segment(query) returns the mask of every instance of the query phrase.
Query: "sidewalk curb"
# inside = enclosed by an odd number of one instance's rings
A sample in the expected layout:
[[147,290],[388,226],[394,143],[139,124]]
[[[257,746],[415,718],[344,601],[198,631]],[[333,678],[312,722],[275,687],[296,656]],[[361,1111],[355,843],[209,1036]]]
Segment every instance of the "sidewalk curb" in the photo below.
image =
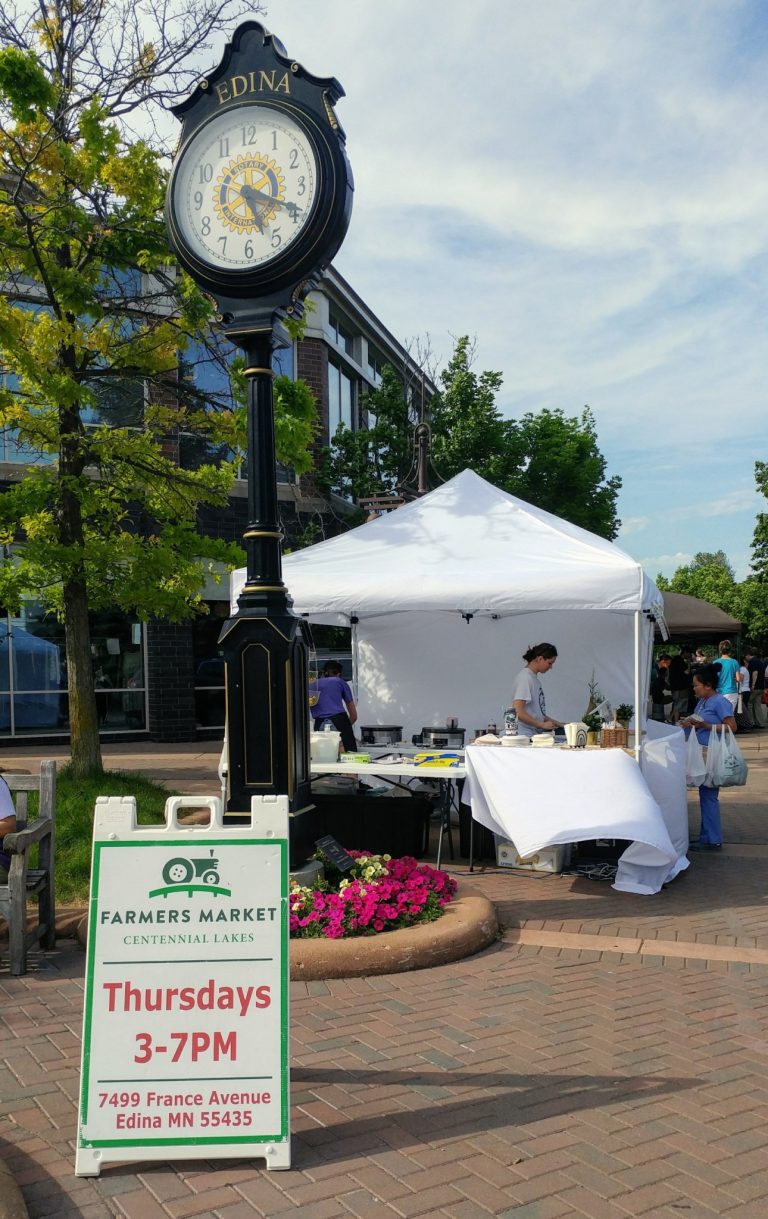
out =
[[27,1219],[28,1213],[22,1194],[6,1161],[0,1159],[0,1219]]

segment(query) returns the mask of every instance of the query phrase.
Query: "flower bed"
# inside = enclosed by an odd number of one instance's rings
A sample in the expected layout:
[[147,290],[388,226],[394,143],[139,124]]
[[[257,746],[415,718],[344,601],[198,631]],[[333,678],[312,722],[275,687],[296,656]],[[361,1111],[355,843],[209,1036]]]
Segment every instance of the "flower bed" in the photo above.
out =
[[445,873],[408,856],[397,859],[358,851],[349,851],[355,862],[354,868],[344,876],[325,856],[319,855],[326,868],[326,878],[314,888],[293,885],[290,896],[290,934],[292,938],[322,938],[333,939],[371,935],[435,921],[456,892],[456,881]]

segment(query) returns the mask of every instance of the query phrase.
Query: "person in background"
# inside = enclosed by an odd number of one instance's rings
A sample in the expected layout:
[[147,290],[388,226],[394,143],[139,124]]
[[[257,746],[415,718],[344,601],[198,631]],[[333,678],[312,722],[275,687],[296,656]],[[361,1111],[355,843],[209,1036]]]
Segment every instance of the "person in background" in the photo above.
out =
[[[686,737],[691,729],[695,729],[700,745],[708,745],[711,732],[722,733],[724,725],[735,732],[737,728],[732,705],[726,697],[717,692],[719,674],[715,664],[703,666],[693,673],[693,688],[698,700],[691,716],[680,719],[680,726],[686,730]],[[689,844],[689,850],[720,850],[722,845],[722,832],[719,799],[719,788],[702,785],[699,789],[701,824],[699,838]]]
[[748,648],[745,652],[745,658],[750,676],[749,713],[748,721],[753,728],[762,729],[766,727],[766,708],[763,702],[763,696],[765,689],[766,660],[755,653],[754,648]]
[[668,682],[672,695],[672,709],[671,716],[673,724],[679,723],[680,718],[688,714],[690,700],[692,689],[690,672],[691,662],[691,648],[682,648],[680,653],[671,658],[668,670]]
[[8,874],[11,864],[11,858],[2,848],[2,841],[6,834],[15,832],[17,827],[13,798],[6,782],[1,775],[2,768],[0,768],[0,884],[6,884],[8,880]]
[[736,711],[736,719],[740,731],[749,730],[751,726],[748,711],[748,707],[750,688],[750,675],[744,659],[739,664],[738,679],[738,699]]
[[327,661],[317,682],[309,687],[310,691],[316,691],[319,696],[315,705],[310,708],[314,723],[314,731],[322,731],[326,722],[330,721],[335,729],[341,733],[341,743],[345,752],[356,752],[357,744],[352,727],[357,719],[357,712],[351,689],[341,676],[342,667],[337,661]]
[[652,669],[651,678],[651,697],[652,707],[651,718],[662,723],[667,722],[667,703],[671,703],[672,694],[669,688],[669,668],[671,660],[669,654],[664,653],[659,655]]
[[519,734],[527,737],[563,726],[562,722],[547,715],[544,694],[539,675],[549,672],[557,659],[557,648],[549,643],[541,643],[530,648],[523,656],[526,666],[516,677],[512,687],[511,704],[517,713]]
[[719,671],[717,692],[725,696],[731,704],[734,714],[738,703],[739,681],[738,675],[739,669],[739,663],[732,657],[732,646],[730,640],[722,640],[718,647],[719,658],[713,662]]

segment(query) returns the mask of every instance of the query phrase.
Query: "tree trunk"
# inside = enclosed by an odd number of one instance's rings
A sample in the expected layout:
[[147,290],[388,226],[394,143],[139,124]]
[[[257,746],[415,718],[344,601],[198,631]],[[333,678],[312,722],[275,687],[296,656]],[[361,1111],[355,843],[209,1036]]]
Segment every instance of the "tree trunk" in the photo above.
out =
[[65,582],[63,589],[71,745],[71,764],[73,773],[78,777],[102,773],[103,769],[99,737],[99,729],[90,643],[90,629],[86,587],[84,582],[72,579]]
[[[63,599],[68,688],[72,771],[78,778],[103,772],[91,650],[88,593],[84,562],[85,538],[81,503],[76,488],[88,461],[79,402],[59,406],[59,479],[56,514],[60,542],[76,557],[63,581]],[[71,375],[77,367],[76,352],[67,345],[60,350],[61,364]],[[66,246],[60,252],[61,266],[72,266]]]

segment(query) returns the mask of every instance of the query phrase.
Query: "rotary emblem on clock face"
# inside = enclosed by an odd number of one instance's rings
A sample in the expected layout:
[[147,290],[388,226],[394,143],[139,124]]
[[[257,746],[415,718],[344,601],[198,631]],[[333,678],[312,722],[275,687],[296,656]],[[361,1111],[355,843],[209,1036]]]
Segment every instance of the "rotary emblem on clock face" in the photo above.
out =
[[214,198],[214,207],[223,224],[232,232],[249,233],[256,229],[260,232],[275,218],[278,208],[287,206],[284,201],[284,178],[280,168],[274,160],[258,152],[239,155],[224,168],[216,183]]

